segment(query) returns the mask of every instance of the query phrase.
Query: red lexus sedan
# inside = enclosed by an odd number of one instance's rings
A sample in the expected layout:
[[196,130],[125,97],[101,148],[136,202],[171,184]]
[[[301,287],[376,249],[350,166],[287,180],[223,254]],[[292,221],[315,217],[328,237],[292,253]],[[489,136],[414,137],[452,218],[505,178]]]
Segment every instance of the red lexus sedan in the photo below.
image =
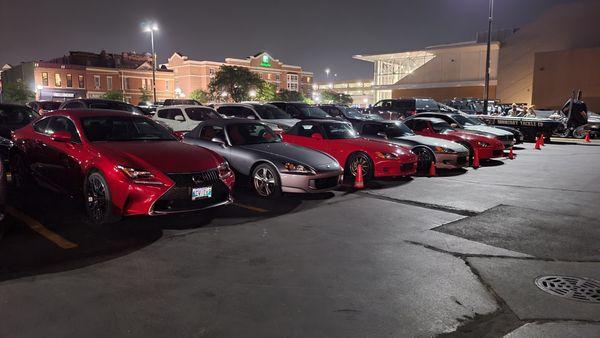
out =
[[417,156],[409,150],[400,146],[387,142],[359,137],[349,122],[331,120],[303,120],[295,125],[283,134],[284,141],[324,152],[335,158],[340,164],[344,165],[345,173],[355,178],[358,166],[362,165],[362,172],[365,179],[376,177],[391,177],[408,176],[417,172]]
[[457,142],[466,146],[469,150],[472,158],[474,148],[478,151],[479,160],[487,160],[493,158],[503,157],[504,153],[504,145],[494,137],[463,130],[454,129],[445,121],[439,118],[427,117],[421,117],[417,116],[405,120],[404,124],[411,128],[415,133],[419,135],[440,138]]
[[234,175],[227,162],[219,155],[207,149],[181,143],[166,129],[148,118],[127,113],[103,110],[60,110],[49,113],[38,120],[14,132],[15,151],[11,158],[14,168],[14,180],[17,187],[25,189],[32,178],[45,187],[74,196],[83,194],[86,211],[91,221],[98,224],[114,222],[123,216],[138,215],[155,215],[200,210],[227,204],[232,202],[231,190],[235,180]]

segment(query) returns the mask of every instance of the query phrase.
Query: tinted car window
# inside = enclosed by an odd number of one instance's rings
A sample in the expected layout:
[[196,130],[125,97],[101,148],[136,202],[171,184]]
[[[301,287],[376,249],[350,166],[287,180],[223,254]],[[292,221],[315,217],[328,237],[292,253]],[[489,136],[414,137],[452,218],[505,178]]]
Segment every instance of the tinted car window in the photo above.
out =
[[437,102],[433,100],[429,99],[416,99],[415,102],[416,109],[420,110],[421,111],[439,111],[439,106]]
[[40,115],[28,107],[20,106],[0,106],[0,124],[5,125],[22,126],[26,125],[38,117]]
[[103,141],[148,141],[171,140],[177,140],[168,129],[144,117],[133,117],[107,116],[105,117],[87,117],[80,119],[83,127],[83,132],[88,140],[92,142]]
[[85,108],[85,106],[83,103],[76,101],[71,101],[73,102],[68,102],[64,104],[63,109],[68,109],[81,108]]
[[273,105],[265,104],[267,105],[253,105],[254,108],[258,114],[262,119],[290,119],[291,117],[289,114],[277,107]]
[[306,105],[296,105],[292,107],[298,108],[301,112],[301,115],[305,117],[312,118],[310,117],[317,118],[326,118],[331,116],[321,109],[317,107]]
[[349,123],[323,123],[322,126],[325,131],[326,137],[328,139],[349,139],[358,137],[356,132]]
[[275,106],[285,111],[286,109],[286,104],[284,103],[274,102],[276,103],[270,103],[270,104]]
[[48,126],[46,129],[46,134],[50,134],[61,131],[65,131],[69,132],[72,136],[71,140],[74,142],[79,142],[80,140],[75,126],[71,120],[65,117],[59,116],[56,117],[52,117],[49,122]]
[[249,115],[250,116],[256,117],[253,111],[252,110],[245,107],[239,106],[229,106],[227,107],[223,107],[224,109],[219,110],[219,112],[227,117],[234,118],[238,118],[247,119]]
[[183,117],[183,114],[180,109],[176,108],[177,109],[163,109],[158,112],[158,117],[161,118],[166,119],[175,120],[175,116],[179,116]]
[[234,124],[227,126],[227,132],[231,141],[232,145],[262,144],[263,143],[273,143],[280,142],[280,140],[270,128],[263,124],[258,123],[256,124]]
[[198,101],[190,99],[166,99],[163,104],[164,106],[181,105],[202,105]]
[[48,118],[44,118],[46,119],[43,119],[34,123],[33,126],[34,131],[41,133],[46,133],[47,126],[50,119]]
[[223,127],[219,126],[203,126],[199,134],[199,138],[205,140],[210,141],[214,138],[219,138],[224,141],[225,141],[225,136]]
[[314,134],[317,133],[322,134],[322,132],[318,125],[310,123],[304,123],[299,126],[298,127],[296,131],[296,135],[304,137],[310,137]]
[[383,132],[384,127],[382,125],[378,124],[366,124],[362,126],[361,134],[366,135],[372,136],[376,136],[378,133]]
[[113,101],[93,101],[88,103],[88,108],[95,109],[102,109],[122,111],[130,112],[138,114],[143,115],[143,112],[138,108],[134,106],[125,103]]
[[197,121],[201,121],[213,119],[218,119],[219,117],[214,111],[214,110],[207,108],[186,108],[185,111],[188,116],[190,120]]
[[55,110],[59,108],[61,104],[60,102],[46,101],[42,102],[36,102],[36,107],[37,109],[50,110]]

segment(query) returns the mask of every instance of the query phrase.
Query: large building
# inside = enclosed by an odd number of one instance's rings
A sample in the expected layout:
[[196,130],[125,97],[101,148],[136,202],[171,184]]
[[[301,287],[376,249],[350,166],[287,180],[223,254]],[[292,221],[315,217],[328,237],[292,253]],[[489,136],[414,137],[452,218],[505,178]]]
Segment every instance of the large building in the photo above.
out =
[[362,80],[340,81],[320,83],[313,86],[314,93],[313,94],[313,98],[316,102],[320,102],[320,93],[326,91],[331,91],[350,95],[353,101],[352,105],[359,107],[367,107],[374,103],[374,92],[372,88],[373,84],[372,80],[368,79],[369,80]]
[[310,97],[313,83],[313,73],[305,71],[299,66],[285,64],[278,60],[273,58],[267,52],[262,52],[244,59],[226,58],[224,62],[192,60],[180,53],[174,53],[168,60],[166,67],[174,72],[175,85],[178,93],[182,96],[186,96],[194,90],[200,90],[207,91],[211,80],[221,66],[232,66],[245,67],[258,74],[264,80],[275,85],[278,90],[286,89],[292,91],[298,91]]
[[[518,29],[497,31],[494,35],[491,52],[491,68],[490,97],[509,103],[514,102],[532,104],[539,108],[556,108],[562,105],[571,94],[572,90],[582,89],[584,99],[591,110],[600,111],[600,80],[598,63],[600,52],[600,2],[588,0],[579,2],[560,4],[543,13],[533,21]],[[428,47],[422,49],[375,55],[356,55],[356,59],[372,62],[374,66],[373,87],[376,99],[408,97],[431,97],[441,100],[457,97],[482,97],[484,89],[486,34],[479,34],[475,41]]]
[[[113,54],[102,51],[101,53],[71,52],[65,56],[45,61],[24,62],[6,69],[2,72],[3,82],[23,82],[31,91],[35,92],[37,100],[48,100],[61,101],[73,98],[102,98],[107,92],[117,91],[122,93],[125,101],[135,104],[139,103],[144,93],[151,98],[152,94],[152,59],[151,55],[130,53]],[[161,101],[174,96],[174,76],[172,71],[165,69],[158,69],[156,73],[156,84],[157,100]]]

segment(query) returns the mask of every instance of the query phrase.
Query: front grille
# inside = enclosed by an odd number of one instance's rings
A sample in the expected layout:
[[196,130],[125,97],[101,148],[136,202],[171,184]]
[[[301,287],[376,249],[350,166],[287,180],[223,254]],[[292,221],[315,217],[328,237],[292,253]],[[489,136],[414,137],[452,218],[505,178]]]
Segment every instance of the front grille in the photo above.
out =
[[467,160],[467,157],[465,156],[461,156],[457,158],[457,164],[462,165],[462,164],[466,164]]
[[332,188],[338,185],[338,175],[330,177],[315,179],[310,181],[309,183],[311,188],[313,188],[317,190],[323,189]]
[[167,174],[168,177],[174,181],[176,186],[181,187],[195,187],[202,186],[206,184],[210,184],[215,183],[220,181],[218,169],[211,169],[205,171],[193,173],[175,173]]
[[412,170],[415,166],[416,163],[404,163],[403,165],[402,163],[401,169],[402,167],[402,171],[408,171]]

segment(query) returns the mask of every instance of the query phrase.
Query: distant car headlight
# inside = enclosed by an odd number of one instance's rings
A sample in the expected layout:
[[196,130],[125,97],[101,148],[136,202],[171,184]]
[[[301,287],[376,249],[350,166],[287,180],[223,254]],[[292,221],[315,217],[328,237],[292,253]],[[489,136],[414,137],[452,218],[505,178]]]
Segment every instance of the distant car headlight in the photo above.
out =
[[433,148],[436,153],[456,153],[456,151],[452,150],[452,149],[439,146],[436,146]]
[[162,185],[163,183],[156,179],[154,175],[150,172],[146,170],[133,168],[120,165],[119,164],[116,168],[123,173],[129,178],[133,180],[134,183],[141,184],[158,185]]
[[395,160],[399,158],[398,154],[385,152],[375,152],[375,154],[378,158],[391,160]]
[[296,163],[291,162],[287,162],[283,164],[283,172],[293,174],[299,174],[308,175],[312,174],[313,175],[317,173],[313,169],[308,166]]
[[228,178],[233,175],[233,172],[230,167],[227,161],[224,162],[220,163],[218,167],[219,176],[221,180]]
[[477,144],[478,146],[483,148],[491,146],[490,145],[490,144],[485,142],[479,141],[477,141]]

